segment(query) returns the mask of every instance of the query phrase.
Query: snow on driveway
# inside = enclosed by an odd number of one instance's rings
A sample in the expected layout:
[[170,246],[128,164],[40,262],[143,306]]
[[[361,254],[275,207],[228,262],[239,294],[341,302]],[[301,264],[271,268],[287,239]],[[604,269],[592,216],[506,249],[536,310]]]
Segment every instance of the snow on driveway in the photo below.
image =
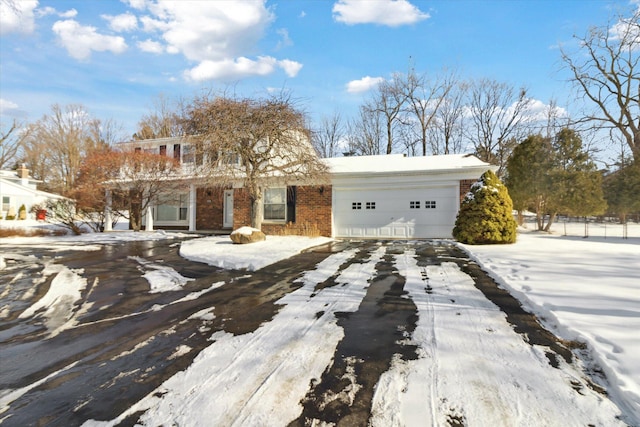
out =
[[436,266],[418,267],[414,254],[410,251],[395,258],[398,271],[407,278],[405,289],[419,309],[419,320],[411,342],[419,346],[420,358],[414,361],[398,361],[380,380],[374,400],[371,426],[459,425],[472,426],[547,426],[626,425],[616,419],[619,409],[587,386],[582,373],[562,361],[561,369],[551,368],[544,349],[529,346],[506,321],[504,314],[473,285],[473,279],[461,271],[455,263],[445,262]]
[[[406,247],[402,254],[393,251],[397,273],[406,278],[405,289],[418,308],[418,324],[410,340],[418,347],[419,359],[409,361],[396,360],[389,371],[382,376],[376,389],[370,422],[371,426],[455,425],[478,426],[548,426],[627,425],[618,419],[619,409],[605,397],[590,388],[579,367],[561,362],[558,370],[550,365],[544,349],[529,345],[506,321],[506,316],[474,286],[473,279],[450,262],[419,268],[415,252]],[[330,362],[343,333],[336,321],[335,313],[356,311],[377,271],[376,265],[386,253],[387,245],[369,247],[369,258],[340,270],[341,266],[356,254],[352,249],[331,255],[301,279],[304,286],[279,300],[283,307],[276,316],[253,333],[235,336],[219,331],[211,337],[212,344],[200,353],[189,368],[177,374],[114,420],[106,422],[88,421],[84,426],[112,426],[138,411],[144,412],[139,421],[143,425],[236,425],[283,426],[297,418],[302,410],[300,403],[312,383],[317,382]],[[334,287],[316,287],[331,276],[336,276]]]

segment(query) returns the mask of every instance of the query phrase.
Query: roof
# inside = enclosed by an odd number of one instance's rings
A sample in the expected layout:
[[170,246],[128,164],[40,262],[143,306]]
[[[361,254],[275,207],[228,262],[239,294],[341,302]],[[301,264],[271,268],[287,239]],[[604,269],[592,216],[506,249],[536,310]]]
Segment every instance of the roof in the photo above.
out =
[[430,172],[434,173],[443,172],[452,172],[458,170],[484,170],[493,169],[493,166],[470,154],[458,154],[425,156],[407,157],[402,154],[391,154],[387,155],[338,157],[322,159],[330,168],[332,174],[337,175],[377,174],[418,173]]

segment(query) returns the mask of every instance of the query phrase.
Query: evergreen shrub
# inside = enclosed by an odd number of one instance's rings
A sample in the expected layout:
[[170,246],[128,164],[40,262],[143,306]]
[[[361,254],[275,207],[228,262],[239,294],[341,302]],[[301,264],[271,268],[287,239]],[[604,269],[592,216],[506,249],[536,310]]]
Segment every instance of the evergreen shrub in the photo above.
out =
[[466,195],[461,204],[453,231],[454,238],[463,244],[501,244],[514,243],[516,239],[516,231],[517,225],[513,215],[513,205],[507,189],[493,171],[486,171],[477,182],[472,185],[470,192]]

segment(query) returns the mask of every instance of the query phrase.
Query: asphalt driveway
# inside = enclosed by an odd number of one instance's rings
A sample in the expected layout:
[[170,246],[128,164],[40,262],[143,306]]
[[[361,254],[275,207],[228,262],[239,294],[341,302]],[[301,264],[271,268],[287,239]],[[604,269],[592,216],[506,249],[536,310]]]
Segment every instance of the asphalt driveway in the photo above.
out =
[[[389,372],[420,360],[435,360],[439,350],[437,332],[420,342],[427,321],[434,329],[442,318],[447,325],[493,306],[511,340],[542,354],[541,368],[566,384],[565,399],[584,401],[568,419],[596,416],[586,410],[595,400],[608,409],[593,407],[600,417],[623,426],[615,417],[616,409],[589,372],[581,372],[578,344],[559,341],[456,247],[448,242],[338,242],[325,245],[253,272],[225,270],[180,258],[175,240],[107,245],[95,251],[58,252],[53,249],[5,247],[7,267],[0,271],[0,424],[11,426],[50,425],[54,426],[99,425],[97,421],[108,421],[107,425],[155,425],[163,397],[173,394],[167,381],[200,362],[198,355],[232,337],[249,337],[241,347],[236,347],[228,365],[202,379],[203,384],[213,378],[220,410],[207,402],[196,408],[163,410],[165,424],[199,425],[197,411],[206,412],[211,425],[310,425],[324,422],[339,425],[398,425],[408,420],[393,421],[393,414],[401,411],[382,391]],[[259,330],[286,311],[287,302],[296,296],[312,311],[310,323],[296,335],[277,330],[264,342],[283,341],[278,362],[264,377],[240,386],[241,381],[229,374],[231,365],[259,349]],[[490,380],[453,404],[455,393],[445,392],[453,376],[433,370],[430,384],[441,384],[440,392],[433,389],[424,425],[472,425],[481,403],[463,404],[465,398],[480,401]],[[291,388],[289,409],[260,418],[261,406],[251,403],[251,398],[268,402],[284,386],[268,386],[295,354],[329,350],[321,371]],[[76,302],[62,301],[32,310],[62,279],[70,283],[81,278],[83,284]],[[148,273],[163,267],[188,280],[180,290],[150,293]],[[479,303],[460,305],[463,294],[456,294],[456,283],[446,277],[470,277]],[[305,297],[299,295],[309,281],[304,279],[333,257],[337,259],[335,270],[313,283]],[[291,350],[322,325],[332,325],[331,339]],[[479,327],[477,340],[488,344],[477,352],[490,352],[499,328],[488,324]],[[412,279],[400,266],[403,259],[410,259],[422,276]],[[349,284],[366,282],[352,306],[343,305],[354,297]],[[253,364],[256,372],[276,358],[268,353]],[[495,417],[509,422],[511,408],[505,405]],[[408,292],[409,283],[419,284],[419,295]],[[473,350],[465,331],[460,344]],[[191,390],[193,402],[200,391],[194,386]],[[245,380],[254,378],[253,372],[244,372]],[[326,299],[330,290],[337,296]],[[533,395],[546,392],[535,389]]]

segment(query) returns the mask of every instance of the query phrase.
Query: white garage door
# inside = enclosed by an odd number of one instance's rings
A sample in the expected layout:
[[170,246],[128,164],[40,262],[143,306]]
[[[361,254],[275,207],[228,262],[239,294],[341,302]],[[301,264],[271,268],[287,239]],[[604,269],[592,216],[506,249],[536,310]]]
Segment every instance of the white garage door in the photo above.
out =
[[457,186],[452,186],[405,189],[384,189],[350,190],[335,188],[334,211],[334,221],[336,237],[371,238],[450,238],[455,221],[458,205]]

